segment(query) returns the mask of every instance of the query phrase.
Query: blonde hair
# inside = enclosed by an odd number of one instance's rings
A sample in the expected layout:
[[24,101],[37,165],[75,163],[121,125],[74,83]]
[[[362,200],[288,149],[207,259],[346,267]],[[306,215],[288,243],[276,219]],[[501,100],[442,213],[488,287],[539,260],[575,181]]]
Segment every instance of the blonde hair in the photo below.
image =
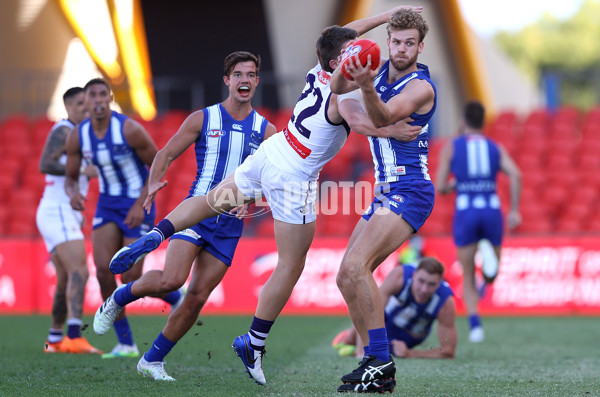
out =
[[390,17],[389,22],[386,28],[389,36],[395,31],[411,29],[416,29],[419,33],[419,42],[423,41],[429,29],[427,24],[421,15],[421,14],[411,10],[405,9],[401,9],[397,11]]

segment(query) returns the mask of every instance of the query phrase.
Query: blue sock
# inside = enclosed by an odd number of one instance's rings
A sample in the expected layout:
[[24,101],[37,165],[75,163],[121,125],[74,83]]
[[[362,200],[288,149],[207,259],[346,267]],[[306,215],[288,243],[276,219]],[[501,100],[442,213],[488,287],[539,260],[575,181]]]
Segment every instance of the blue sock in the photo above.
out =
[[163,361],[165,356],[170,352],[177,342],[173,342],[166,338],[161,332],[155,340],[150,350],[146,352],[144,356],[145,360],[149,362],[158,361]]
[[171,292],[166,296],[163,298],[162,299],[168,303],[172,305],[178,302],[181,296],[181,292],[178,290]]
[[366,346],[364,346],[364,355],[369,355],[370,353],[370,349],[368,345]]
[[161,237],[161,241],[165,241],[168,238],[172,236],[175,232],[173,224],[167,219],[165,218],[156,225],[152,230],[153,231],[158,232],[158,233]]
[[383,361],[389,361],[390,358],[389,353],[389,343],[387,339],[387,334],[385,326],[383,328],[368,330],[369,338],[369,347],[370,355],[374,355],[378,360]]
[[81,319],[73,318],[69,318],[67,321],[67,336],[71,339],[81,337],[81,331],[82,321]]
[[253,321],[248,334],[250,338],[250,345],[253,349],[258,350],[264,350],[265,342],[267,336],[271,328],[275,321],[269,321],[254,317]]
[[140,298],[135,296],[131,292],[131,287],[134,282],[129,282],[125,287],[120,289],[116,291],[114,295],[114,299],[116,304],[122,307]]
[[120,344],[129,345],[134,345],[134,343],[131,329],[128,322],[127,317],[124,317],[123,319],[115,321],[113,325],[116,333],[116,335]]
[[482,325],[481,324],[480,318],[478,314],[473,314],[468,316],[470,328],[471,329],[475,328]]

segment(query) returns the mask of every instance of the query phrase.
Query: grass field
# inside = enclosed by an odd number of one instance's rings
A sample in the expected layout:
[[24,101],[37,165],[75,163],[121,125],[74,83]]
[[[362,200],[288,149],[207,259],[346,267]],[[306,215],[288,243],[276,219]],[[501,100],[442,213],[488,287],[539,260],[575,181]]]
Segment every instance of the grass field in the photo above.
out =
[[[280,317],[267,340],[267,353],[263,362],[268,385],[262,387],[249,380],[239,360],[230,346],[234,337],[246,331],[251,317],[201,316],[202,325],[194,327],[178,344],[167,358],[166,371],[178,380],[173,383],[157,382],[139,375],[135,369],[137,358],[104,360],[97,356],[43,354],[42,349],[49,323],[48,316],[0,316],[0,396],[185,396],[189,395],[232,396],[334,396],[341,375],[355,368],[358,359],[337,357],[329,342],[337,332],[349,324],[349,319],[340,317]],[[458,318],[459,343],[456,360],[396,360],[398,385],[393,395],[412,396],[600,396],[600,317],[551,318],[501,317],[484,319],[487,340],[482,344],[472,345],[466,339],[466,319]],[[165,318],[158,316],[131,316],[130,320],[139,349],[145,352],[165,323]],[[101,337],[94,334],[90,326],[83,333],[97,347],[109,351],[116,342],[114,332]],[[91,324],[91,317],[83,320]]]

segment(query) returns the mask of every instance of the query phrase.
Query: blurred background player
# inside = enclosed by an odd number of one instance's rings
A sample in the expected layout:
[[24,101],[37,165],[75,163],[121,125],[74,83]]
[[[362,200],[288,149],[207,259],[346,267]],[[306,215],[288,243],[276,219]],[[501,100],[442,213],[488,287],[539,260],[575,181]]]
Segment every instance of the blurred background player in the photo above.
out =
[[[82,158],[96,166],[99,176],[99,195],[97,207],[93,220],[92,243],[97,276],[103,299],[107,299],[117,287],[115,276],[109,270],[110,258],[123,246],[137,239],[151,229],[154,221],[154,207],[147,215],[142,207],[147,191],[148,168],[152,163],[157,151],[156,146],[148,133],[139,123],[124,115],[111,110],[112,95],[109,86],[104,80],[97,78],[89,81],[84,88],[85,104],[90,116],[70,133],[67,140],[67,159],[65,189],[69,197],[72,208],[80,211],[84,209],[84,199],[79,190],[79,177]],[[123,312],[114,324],[118,343],[110,353],[106,353],[101,357],[108,358],[123,356],[137,357],[139,353],[127,319]],[[143,267],[142,261],[121,279],[124,284],[140,277]],[[176,304],[183,296],[177,291],[164,298],[170,304]]]
[[[165,187],[168,181],[162,181],[170,164],[184,152],[190,145],[195,144],[197,171],[196,177],[192,184],[188,198],[206,194],[258,148],[262,141],[276,133],[276,128],[253,109],[251,102],[259,82],[260,58],[248,52],[239,51],[226,56],[224,63],[224,82],[230,94],[223,102],[192,113],[183,123],[177,132],[157,154],[150,170],[149,189],[153,201],[159,189]],[[144,296],[166,293],[176,290],[184,284],[195,261],[192,277],[183,302],[169,317],[166,325],[154,342],[151,349],[140,359],[137,367],[139,372],[156,380],[175,380],[164,371],[164,358],[194,324],[203,306],[213,290],[222,280],[231,264],[238,241],[241,236],[246,206],[238,210],[239,218],[231,214],[223,214],[205,220],[172,236],[167,249],[164,270],[153,270],[145,273],[137,280],[118,288],[113,295],[117,310]],[[103,316],[95,316],[94,330],[101,334],[109,330],[113,322],[102,322]],[[223,133],[214,134],[215,130]]]
[[[65,145],[68,134],[75,126],[86,118],[83,88],[73,86],[64,93],[63,100],[67,114],[67,119],[60,120],[51,128],[42,153],[39,166],[40,170],[45,176],[45,189],[36,213],[36,222],[55,267],[57,279],[52,308],[52,323],[44,349],[47,353],[82,353],[97,354],[102,352],[92,346],[81,334],[85,287],[89,276],[87,265],[84,237],[81,229],[85,218],[81,212],[71,208],[69,199],[64,190],[66,157]],[[79,181],[82,197],[87,194],[88,178],[97,176],[95,168],[90,165],[84,167]],[[66,319],[67,336],[63,339],[63,328]]]
[[[249,332],[234,339],[233,346],[251,377],[259,384],[266,384],[262,366],[265,341],[276,319],[288,300],[301,273],[315,232],[317,180],[321,169],[342,148],[350,130],[339,113],[337,105],[337,96],[331,94],[329,84],[332,71],[339,66],[342,50],[357,36],[387,21],[392,10],[379,15],[350,23],[344,27],[334,26],[324,29],[316,45],[319,63],[307,73],[305,87],[295,107],[290,121],[281,133],[275,135],[262,144],[254,155],[249,157],[231,174],[204,196],[191,197],[176,208],[148,234],[134,243],[120,250],[111,261],[111,271],[122,273],[175,232],[185,229],[200,221],[230,210],[243,203],[252,202],[264,195],[269,203],[274,220],[274,230],[278,251],[278,263],[269,279],[260,292],[257,308]],[[406,134],[406,126],[401,123],[375,132],[381,136],[392,136]],[[152,203],[152,190],[146,204]]]
[[[369,138],[375,169],[375,198],[354,229],[340,267],[337,278],[337,284],[346,302],[354,325],[365,344],[365,355],[359,367],[341,378],[344,384],[337,391],[344,392],[360,392],[369,390],[364,386],[367,381],[380,386],[380,391],[394,384],[395,364],[389,353],[383,303],[373,273],[380,263],[419,230],[431,213],[434,204],[435,190],[427,170],[428,146],[429,137],[428,124],[436,109],[437,99],[435,86],[430,77],[428,66],[416,62],[424,47],[424,39],[429,29],[420,13],[412,9],[400,9],[390,16],[387,27],[389,59],[377,70],[371,70],[371,59],[364,67],[355,55],[346,69],[353,81],[345,79],[338,70],[333,75],[331,84],[333,92],[341,94],[359,87],[368,116],[375,127],[387,126],[409,117],[413,120],[410,124],[423,127],[416,139],[407,142],[388,138],[373,137]],[[351,113],[365,118],[363,107],[350,109],[344,106],[347,101],[341,101],[340,106],[341,115],[349,118]]]
[[[455,305],[451,288],[443,279],[444,267],[436,258],[425,257],[417,265],[401,265],[390,271],[379,288],[385,307],[385,323],[389,345],[389,350],[394,356],[402,358],[454,358],[457,344],[457,333],[455,325]],[[353,354],[359,357],[363,356],[363,342],[353,327],[339,333],[332,343],[340,355],[344,356]],[[433,323],[437,319],[439,347],[425,350],[417,350],[412,348],[424,342],[431,330]]]
[[[467,310],[470,328],[470,342],[483,342],[485,335],[478,312],[479,295],[475,280],[475,256],[479,246],[482,262],[482,272],[485,282],[489,283],[493,282],[498,273],[501,246],[504,229],[500,201],[497,192],[496,182],[498,173],[502,171],[508,176],[510,187],[510,207],[507,217],[507,225],[510,230],[520,225],[519,203],[521,187],[521,178],[519,169],[504,147],[487,138],[482,132],[485,118],[485,110],[481,103],[474,101],[466,104],[464,111],[464,124],[461,129],[461,134],[446,144],[440,153],[436,183],[437,190],[442,194],[456,190],[456,206],[453,224],[454,242],[457,248],[457,256],[463,268],[463,296]],[[450,172],[454,175],[454,179],[449,179]]]
[[426,247],[426,243],[424,237],[418,234],[413,234],[409,239],[407,243],[400,251],[398,257],[398,264],[409,264],[416,265],[426,256],[432,256],[427,253]]

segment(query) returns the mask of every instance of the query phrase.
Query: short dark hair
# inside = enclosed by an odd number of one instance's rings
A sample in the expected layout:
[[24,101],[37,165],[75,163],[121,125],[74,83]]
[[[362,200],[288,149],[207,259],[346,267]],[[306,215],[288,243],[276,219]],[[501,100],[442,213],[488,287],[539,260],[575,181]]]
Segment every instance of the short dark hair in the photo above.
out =
[[79,87],[72,87],[65,91],[65,92],[63,95],[63,103],[66,103],[71,98],[72,98],[82,92],[83,92],[83,88]]
[[415,11],[407,9],[400,9],[393,14],[390,18],[386,29],[388,33],[388,37],[395,31],[411,29],[416,29],[419,34],[419,42],[422,42],[429,30],[428,26],[422,15]]
[[328,72],[334,72],[329,63],[330,60],[335,59],[340,55],[345,43],[358,37],[358,32],[353,29],[342,27],[338,25],[333,25],[322,30],[320,37],[317,39],[316,46],[317,56],[322,69]]
[[254,62],[256,66],[256,71],[258,75],[261,63],[261,57],[246,51],[237,51],[230,54],[225,58],[224,63],[224,70],[225,76],[229,76],[236,65],[241,62],[245,62],[250,61]]
[[417,270],[423,269],[425,271],[430,274],[439,274],[441,278],[444,273],[444,267],[440,261],[433,257],[423,257],[419,263]]
[[485,110],[483,106],[480,102],[476,101],[471,101],[466,104],[464,113],[464,117],[465,123],[468,127],[476,129],[481,129],[484,124],[485,114]]
[[86,83],[83,89],[85,91],[87,91],[90,86],[94,85],[101,84],[107,87],[110,92],[110,87],[106,81],[104,79],[100,78],[94,78],[92,79]]

